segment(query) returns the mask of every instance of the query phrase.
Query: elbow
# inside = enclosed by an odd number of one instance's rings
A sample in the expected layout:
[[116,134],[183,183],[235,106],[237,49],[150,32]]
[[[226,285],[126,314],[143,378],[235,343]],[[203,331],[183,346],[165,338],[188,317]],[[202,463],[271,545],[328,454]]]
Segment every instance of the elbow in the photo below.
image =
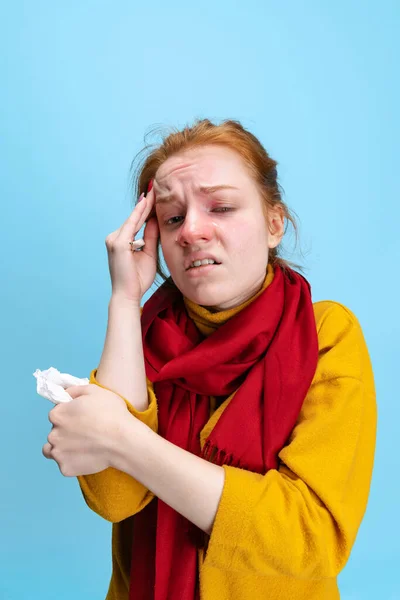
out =
[[147,493],[142,495],[140,498],[132,498],[126,501],[117,503],[112,501],[108,502],[104,497],[101,502],[96,502],[96,499],[83,494],[84,499],[88,507],[94,512],[105,520],[113,524],[119,523],[143,510],[155,496],[149,490]]
[[307,581],[316,581],[324,579],[336,578],[347,562],[350,552],[340,535],[334,542],[331,537],[325,535],[325,530],[321,530],[319,534],[315,532],[312,537],[306,534],[299,544],[288,544],[279,555],[269,556],[267,561],[259,561],[257,571],[264,576],[284,576],[293,579]]
[[295,579],[309,581],[336,578],[345,566],[350,555],[352,544],[348,530],[343,525],[343,519],[336,516],[321,504],[317,506],[304,503],[303,508],[297,515],[297,521],[291,528],[291,540],[286,538],[286,542],[278,543],[276,555],[273,559],[268,555],[268,565],[264,564],[266,568],[263,575],[271,573],[271,566],[275,575],[279,574]]
[[87,505],[92,511],[105,520],[111,523],[119,523],[133,514],[129,511],[124,511],[108,505],[106,503],[98,504],[89,500],[88,498],[84,496],[85,501]]
[[287,575],[297,579],[316,580],[331,578],[336,578],[345,566],[350,555],[352,544],[349,540],[349,536],[340,524],[327,509],[320,508],[318,516],[311,522],[303,523],[300,530],[302,538],[301,542],[297,545],[298,552],[292,553],[291,560],[285,563],[291,566]]
[[294,484],[291,480],[292,501],[296,497],[295,508],[292,512],[292,524],[291,529],[294,543],[287,547],[288,554],[282,556],[281,566],[286,574],[297,579],[316,580],[331,578],[336,578],[345,566],[348,560],[354,540],[351,526],[353,519],[344,506],[327,504],[310,488],[303,481],[297,480]]

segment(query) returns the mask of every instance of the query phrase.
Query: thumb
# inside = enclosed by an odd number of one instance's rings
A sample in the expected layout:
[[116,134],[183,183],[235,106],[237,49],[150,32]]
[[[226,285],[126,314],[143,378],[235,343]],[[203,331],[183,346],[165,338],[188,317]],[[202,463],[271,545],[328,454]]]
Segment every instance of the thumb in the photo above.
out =
[[84,385],[77,385],[75,386],[71,386],[67,388],[65,388],[65,391],[74,399],[80,396],[88,393],[88,387],[90,386]]

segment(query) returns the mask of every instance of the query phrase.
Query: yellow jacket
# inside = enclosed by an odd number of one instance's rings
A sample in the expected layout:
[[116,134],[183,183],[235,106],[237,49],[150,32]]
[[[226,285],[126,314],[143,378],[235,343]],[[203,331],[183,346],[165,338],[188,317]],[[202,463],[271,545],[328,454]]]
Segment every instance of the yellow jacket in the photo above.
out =
[[[199,552],[201,600],[336,600],[340,598],[336,577],[346,564],[366,509],[372,475],[376,436],[377,412],[373,372],[363,334],[357,319],[349,309],[334,301],[322,301],[313,304],[319,340],[319,358],[316,373],[288,443],[279,454],[281,466],[262,475],[225,465],[225,484],[207,550]],[[128,600],[133,517],[152,500],[153,494],[127,474],[111,468],[96,474],[78,477],[83,496],[91,509],[112,523],[112,575],[106,600]],[[198,327],[207,335],[247,304],[219,313],[213,313],[185,299],[186,308]],[[151,381],[147,380],[149,399],[149,408],[140,414],[127,402],[130,412],[157,432],[157,402]],[[215,411],[215,398],[210,399],[210,417],[201,434],[201,447],[235,393]],[[98,384],[95,369],[90,376],[91,383]],[[267,276],[263,288],[270,283],[271,278]]]

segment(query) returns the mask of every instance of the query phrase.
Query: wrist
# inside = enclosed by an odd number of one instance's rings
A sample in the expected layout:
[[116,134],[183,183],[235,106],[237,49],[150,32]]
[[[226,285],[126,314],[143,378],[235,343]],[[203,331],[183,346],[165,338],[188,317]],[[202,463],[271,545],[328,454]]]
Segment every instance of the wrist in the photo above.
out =
[[141,305],[140,307],[140,302],[136,300],[132,300],[132,299],[120,293],[114,292],[116,293],[112,293],[109,303],[109,308],[116,307],[120,307],[132,309],[140,311]]
[[110,466],[120,471],[131,474],[135,471],[135,461],[139,461],[149,446],[151,435],[155,433],[145,424],[129,413],[118,428],[113,440],[110,452]]

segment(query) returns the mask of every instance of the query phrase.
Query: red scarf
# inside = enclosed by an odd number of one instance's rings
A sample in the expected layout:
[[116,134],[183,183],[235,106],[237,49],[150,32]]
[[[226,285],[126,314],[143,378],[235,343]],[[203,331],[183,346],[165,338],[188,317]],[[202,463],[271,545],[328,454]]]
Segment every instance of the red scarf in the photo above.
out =
[[[285,273],[278,265],[272,282],[260,295],[207,337],[201,334],[187,312],[181,292],[177,289],[170,290],[163,284],[144,305],[141,319],[146,375],[153,383],[158,403],[159,434],[174,444],[207,460],[214,454],[213,462],[219,465],[227,464],[263,474],[279,467],[278,453],[288,441],[315,373],[318,354],[318,340],[309,284],[303,276],[290,269]],[[156,498],[134,518],[129,600],[195,600],[199,598],[198,547],[204,545],[206,535],[165,503]],[[209,418],[210,396],[227,396],[237,390],[207,439],[201,452],[200,433]]]

